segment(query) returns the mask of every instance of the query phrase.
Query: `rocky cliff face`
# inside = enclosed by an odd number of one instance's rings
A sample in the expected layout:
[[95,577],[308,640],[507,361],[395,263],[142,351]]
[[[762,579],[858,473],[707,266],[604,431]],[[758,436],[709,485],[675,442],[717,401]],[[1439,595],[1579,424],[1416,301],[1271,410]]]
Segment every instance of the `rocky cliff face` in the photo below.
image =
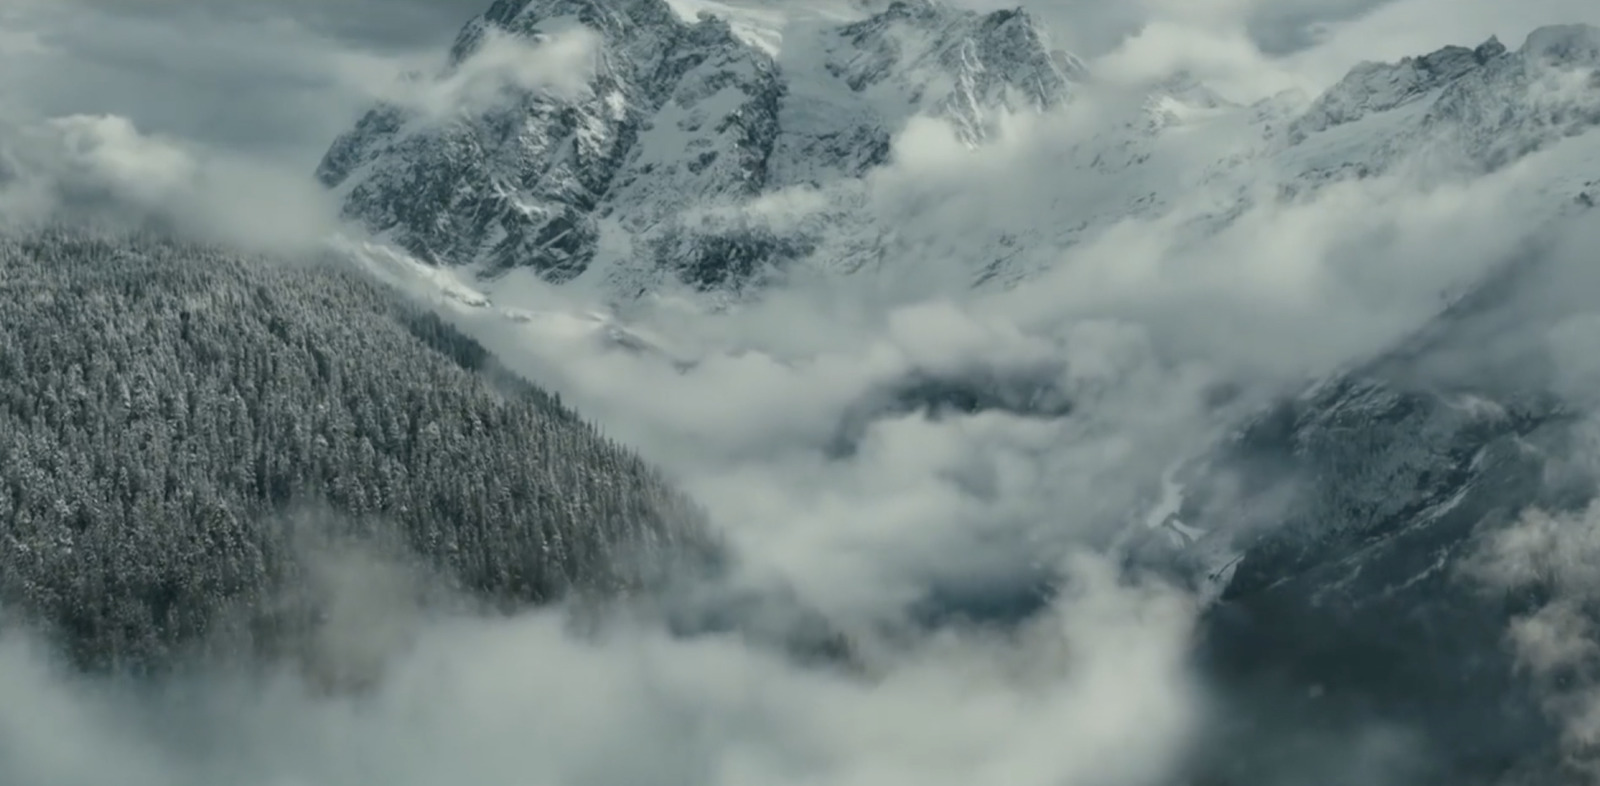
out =
[[452,51],[450,70],[468,68],[492,36],[509,36],[527,49],[553,45],[554,38],[595,31],[599,40],[567,64],[593,70],[580,89],[564,93],[516,84],[505,84],[493,102],[469,114],[431,117],[393,105],[375,108],[335,144],[317,171],[324,184],[345,189],[345,213],[435,264],[481,263],[491,270],[529,264],[553,281],[566,281],[582,272],[593,258],[606,197],[631,182],[628,164],[653,171],[648,155],[650,121],[668,105],[681,106],[718,93],[741,94],[716,117],[700,117],[684,143],[697,142],[728,156],[719,166],[712,156],[694,158],[683,178],[696,180],[704,193],[751,191],[759,185],[763,144],[770,145],[756,122],[740,122],[741,110],[774,98],[771,63],[735,40],[724,25],[712,22],[691,25],[676,18],[663,3],[500,2],[464,29]]

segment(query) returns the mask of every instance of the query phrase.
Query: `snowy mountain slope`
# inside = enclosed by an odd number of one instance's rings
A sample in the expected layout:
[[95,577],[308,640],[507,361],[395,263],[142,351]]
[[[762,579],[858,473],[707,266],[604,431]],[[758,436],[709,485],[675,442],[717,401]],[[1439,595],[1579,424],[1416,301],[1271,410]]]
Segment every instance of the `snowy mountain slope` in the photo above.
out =
[[[993,176],[974,163],[974,192],[1023,195],[1005,202],[1006,210],[981,210],[963,191],[969,183],[953,182],[945,193],[884,196],[883,182],[863,186],[873,197],[853,198],[854,183],[834,185],[826,202],[838,206],[820,240],[814,264],[836,270],[873,269],[901,279],[894,286],[907,286],[928,275],[927,259],[949,261],[969,283],[1009,286],[1056,268],[1069,250],[1129,221],[1157,221],[1191,241],[1212,236],[1250,209],[1311,199],[1336,183],[1388,175],[1425,187],[1464,182],[1523,160],[1528,154],[1564,144],[1589,145],[1597,92],[1588,81],[1595,65],[1581,55],[1557,60],[1539,54],[1543,36],[1595,36],[1592,27],[1543,29],[1522,51],[1496,54],[1493,44],[1475,50],[1485,63],[1451,80],[1439,79],[1400,102],[1388,95],[1386,81],[1360,71],[1308,107],[1293,94],[1239,107],[1184,79],[1156,85],[1133,100],[1101,100],[1094,132],[1065,144],[1041,144],[1023,167],[1009,168],[1002,157]],[[1549,217],[1565,210],[1600,173],[1585,152],[1562,152],[1576,166],[1545,182],[1528,212]],[[1352,107],[1341,122],[1310,131],[1335,97]],[[1062,112],[1070,121],[1074,106]]]
[[1051,48],[1037,25],[1023,13],[978,14],[924,3],[894,3],[875,15],[843,25],[824,19],[799,20],[782,31],[782,50],[763,48],[719,17],[684,20],[663,0],[502,0],[463,30],[438,81],[457,79],[491,48],[522,47],[531,57],[585,31],[594,37],[592,57],[574,57],[574,65],[593,69],[584,83],[564,92],[542,84],[504,84],[490,103],[436,116],[395,105],[376,107],[334,144],[317,171],[322,182],[340,192],[346,215],[430,263],[477,265],[487,273],[527,265],[550,281],[570,281],[599,257],[708,288],[741,279],[764,264],[809,255],[817,244],[740,221],[710,221],[707,210],[747,204],[751,198],[791,185],[858,177],[887,158],[890,137],[912,115],[946,118],[971,143],[989,135],[993,118],[1020,108],[1048,109],[1063,101],[1081,65]]
[[1596,55],[1600,31],[1584,25],[1538,28],[1518,51],[1510,52],[1493,39],[1470,51],[1455,46],[1418,59],[1387,66],[1361,66],[1317,101],[1307,113],[1290,127],[1284,156],[1321,135],[1346,139],[1334,149],[1343,160],[1336,164],[1330,156],[1293,155],[1305,177],[1329,176],[1337,170],[1364,176],[1380,173],[1402,162],[1417,162],[1430,174],[1476,175],[1500,169],[1563,139],[1588,133],[1600,120],[1600,56]]
[[[1041,234],[1021,245],[1041,250],[1029,261],[1017,259],[985,270],[1011,283],[1055,266],[1062,249],[1128,219],[1159,219],[1187,226],[1193,240],[1212,235],[1252,208],[1311,200],[1333,184],[1387,176],[1424,188],[1467,183],[1559,145],[1574,148],[1555,153],[1570,165],[1556,172],[1548,167],[1523,206],[1532,225],[1566,213],[1600,175],[1600,161],[1593,154],[1600,101],[1599,61],[1593,54],[1600,31],[1587,25],[1540,28],[1515,52],[1492,40],[1472,49],[1452,47],[1395,64],[1363,64],[1307,106],[1290,93],[1244,107],[1163,84],[1142,107],[1148,126],[1127,121],[1122,134],[1102,133],[1062,162],[1079,176],[1065,200],[1075,221],[1060,232],[1061,223],[1036,214],[1018,223],[1058,228],[1054,235]],[[1085,187],[1085,169],[1104,178]],[[1001,256],[992,249],[971,259],[993,259]],[[1185,111],[1159,111],[1175,104]]]
[[[1217,594],[1202,624],[1201,662],[1218,683],[1230,722],[1212,730],[1201,770],[1223,782],[1270,782],[1303,769],[1306,758],[1362,750],[1377,729],[1404,741],[1404,783],[1580,783],[1570,767],[1588,761],[1593,751],[1559,746],[1564,718],[1510,640],[1518,624],[1547,601],[1548,587],[1520,594],[1495,591],[1473,575],[1486,545],[1519,528],[1528,511],[1581,512],[1595,496],[1592,398],[1565,386],[1549,338],[1576,315],[1590,313],[1593,274],[1588,245],[1563,253],[1564,237],[1591,225],[1592,215],[1580,200],[1549,216],[1550,194],[1567,193],[1575,182],[1552,176],[1533,179],[1550,189],[1529,200],[1527,220],[1543,218],[1543,231],[1410,338],[1251,417],[1222,445],[1173,471],[1170,500],[1152,514],[1200,533],[1179,543],[1156,538],[1136,553]],[[1600,145],[1564,143],[1539,173],[1593,171]]]
[[[1081,61],[1051,48],[1046,32],[1024,12],[962,12],[925,0],[790,14],[770,5],[653,0],[533,0],[499,3],[463,30],[442,81],[509,46],[532,57],[589,30],[593,49],[573,62],[591,70],[578,85],[506,84],[490,100],[437,116],[398,106],[377,107],[333,145],[317,174],[341,195],[346,215],[424,260],[494,275],[524,267],[557,284],[580,279],[614,301],[682,289],[726,295],[783,270],[888,275],[890,287],[1009,286],[1054,267],[1065,250],[1129,220],[1168,220],[1203,238],[1255,205],[1310,197],[1331,183],[1396,173],[1436,184],[1492,172],[1593,128],[1600,119],[1593,27],[1543,27],[1514,52],[1493,39],[1474,48],[1452,47],[1397,63],[1363,63],[1313,102],[1289,93],[1247,106],[1234,104],[1182,75],[1129,94],[1096,84]],[[1013,190],[1033,197],[1005,214],[962,213],[959,192],[904,193],[894,169],[905,144],[923,144],[945,132],[981,162],[995,136],[1061,137],[1049,123],[1029,131],[1008,118],[1041,116],[1094,115],[1094,128],[1042,146]],[[956,271],[928,281],[927,259],[949,260]],[[1581,188],[1545,204],[1544,211],[1581,197]]]
[[1374,113],[1392,110],[1406,103],[1419,100],[1506,53],[1504,45],[1495,37],[1475,48],[1451,46],[1420,57],[1405,59],[1396,64],[1366,62],[1356,66],[1345,78],[1317,99],[1309,109],[1288,129],[1291,140],[1298,143],[1310,135],[1344,123],[1352,122]]
[[[1193,488],[1217,491],[1221,475],[1249,478],[1245,488],[1184,511],[1203,526],[1225,526],[1242,511],[1259,511],[1258,532],[1241,538],[1242,555],[1204,624],[1203,662],[1229,693],[1229,723],[1211,731],[1218,755],[1203,766],[1220,777],[1264,778],[1295,770],[1294,756],[1314,755],[1316,740],[1349,740],[1384,726],[1411,737],[1410,783],[1503,783],[1512,768],[1541,773],[1532,782],[1561,782],[1552,719],[1543,714],[1540,696],[1505,643],[1509,622],[1525,610],[1524,601],[1483,592],[1463,575],[1484,539],[1508,527],[1530,506],[1564,509],[1591,494],[1558,469],[1571,456],[1580,422],[1556,400],[1533,387],[1482,397],[1479,390],[1419,386],[1382,362],[1325,385],[1261,418],[1247,429],[1209,480],[1198,480]],[[1273,502],[1288,483],[1295,491]]]

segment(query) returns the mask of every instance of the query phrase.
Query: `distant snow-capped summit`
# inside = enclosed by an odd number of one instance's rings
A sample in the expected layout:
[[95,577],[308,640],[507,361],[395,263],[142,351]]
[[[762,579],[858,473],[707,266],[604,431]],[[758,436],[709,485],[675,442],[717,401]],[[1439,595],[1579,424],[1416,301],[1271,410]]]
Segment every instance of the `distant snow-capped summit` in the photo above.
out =
[[[501,0],[465,27],[452,48],[445,81],[508,48],[527,57],[563,44],[573,53],[564,67],[585,74],[579,89],[565,92],[508,79],[489,104],[436,116],[394,103],[375,107],[335,142],[318,169],[319,180],[342,194],[345,214],[429,262],[497,270],[528,266],[550,281],[564,282],[584,273],[599,256],[626,259],[704,288],[727,283],[762,265],[807,254],[815,244],[752,228],[701,229],[679,218],[688,210],[735,204],[789,185],[858,177],[887,159],[891,136],[910,116],[945,118],[971,145],[986,139],[996,116],[1005,112],[1050,109],[1067,99],[1083,65],[1051,47],[1041,28],[1023,12],[973,13],[922,1],[896,3],[854,22],[800,18],[784,29],[781,49],[762,48],[715,15],[686,20],[662,0]],[[582,31],[589,48],[570,45]]]
[[783,31],[783,46],[775,52],[754,44],[717,15],[687,21],[662,0],[500,0],[459,34],[440,80],[448,80],[506,52],[530,58],[559,46],[571,52],[562,67],[583,74],[576,90],[559,91],[546,84],[505,79],[490,102],[438,116],[394,103],[376,107],[336,141],[317,170],[320,181],[342,193],[345,214],[430,263],[479,266],[488,272],[527,266],[554,283],[572,280],[603,255],[661,269],[692,285],[715,288],[762,265],[807,254],[813,244],[748,227],[698,228],[680,219],[686,210],[735,204],[788,185],[857,177],[886,160],[891,134],[914,114],[944,118],[972,145],[983,141],[998,113],[1052,108],[1065,100],[1083,67],[1073,58],[1052,49],[1040,28],[1024,12],[971,13],[926,2],[898,2],[858,21],[800,20]]
[[[461,31],[442,72],[423,80],[429,101],[376,106],[332,145],[316,174],[342,198],[344,215],[428,263],[472,268],[485,276],[523,267],[556,284],[584,278],[618,300],[675,287],[718,292],[740,289],[770,271],[806,267],[827,272],[914,269],[931,256],[961,260],[967,285],[1008,285],[1053,265],[1063,249],[1130,218],[1156,218],[1201,192],[1217,206],[1193,225],[1201,233],[1221,228],[1268,192],[1293,200],[1337,181],[1389,172],[1402,162],[1426,160],[1431,171],[1473,177],[1600,125],[1600,30],[1585,26],[1543,27],[1514,52],[1495,39],[1386,64],[1364,63],[1310,103],[1286,97],[1240,106],[1182,74],[1151,86],[1144,98],[1046,165],[1059,181],[995,222],[964,227],[873,197],[871,177],[894,159],[896,136],[912,122],[941,123],[959,145],[980,149],[992,141],[1008,116],[1072,110],[1078,97],[1098,89],[1082,61],[1053,47],[1046,31],[1024,11],[972,12],[925,0],[847,4],[802,13],[704,0],[500,0]],[[1582,197],[1581,178],[1548,189],[1564,205]]]

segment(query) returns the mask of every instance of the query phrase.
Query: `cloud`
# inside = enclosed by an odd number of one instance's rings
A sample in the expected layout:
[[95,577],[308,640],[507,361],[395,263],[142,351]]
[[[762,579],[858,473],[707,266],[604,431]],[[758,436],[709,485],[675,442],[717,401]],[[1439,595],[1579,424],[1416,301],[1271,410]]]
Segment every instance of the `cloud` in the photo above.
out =
[[160,226],[202,238],[262,249],[307,251],[336,227],[332,200],[305,178],[244,157],[214,154],[176,139],[141,132],[126,117],[71,115],[29,125],[13,126],[0,143],[0,208],[5,226],[17,228],[68,218],[115,226]]
[[1149,22],[1110,53],[1094,62],[1095,74],[1130,83],[1153,82],[1177,72],[1187,72],[1228,95],[1250,100],[1302,86],[1293,76],[1267,57],[1245,29],[1233,24],[1215,25],[1205,20],[1161,19]]
[[[488,8],[489,3],[479,0],[273,0],[264,3],[251,0],[223,0],[202,4],[187,3],[182,0],[60,0],[50,5],[69,6],[75,14],[114,14],[124,18],[204,20],[209,25],[244,25],[294,20],[296,24],[351,48],[417,49],[446,45],[464,21]],[[13,0],[17,5],[32,0]]]
[[[888,300],[856,278],[808,289],[804,283],[720,315],[641,311],[628,326],[670,338],[672,357],[600,349],[587,335],[559,333],[554,322],[509,320],[493,308],[466,309],[457,318],[516,367],[560,389],[620,438],[671,469],[703,501],[743,555],[754,582],[786,580],[826,612],[860,620],[893,617],[938,586],[1006,583],[1084,544],[1107,545],[1126,523],[1157,503],[1163,473],[1204,450],[1230,425],[1228,412],[1215,410],[1215,390],[1231,385],[1244,402],[1257,402],[1385,350],[1442,311],[1446,293],[1479,279],[1518,249],[1524,230],[1503,213],[1537,168],[1463,186],[1422,189],[1401,176],[1349,184],[1294,204],[1266,203],[1245,213],[1215,237],[1185,233],[1186,216],[1132,220],[1061,254],[1056,270],[1012,291],[925,297],[896,287]],[[898,193],[916,193],[924,220],[1012,221],[1036,199],[1033,157],[1013,148],[952,164],[938,155],[902,163]],[[1069,417],[997,409],[932,417],[895,407],[884,395],[928,377],[994,386],[1021,379],[1071,408]],[[970,264],[955,245],[951,256],[923,255],[907,271],[934,280]],[[840,427],[865,408],[867,421],[847,457],[832,452]]]
[[8,151],[10,182],[5,189],[10,215],[21,213],[40,219],[69,203],[125,202],[151,208],[162,205],[190,186],[198,175],[198,163],[174,142],[141,134],[127,119],[113,116],[71,116],[54,119],[39,126],[14,129],[11,135],[14,144]]
[[574,98],[587,92],[596,71],[600,40],[598,33],[575,24],[570,28],[547,31],[536,41],[490,29],[469,58],[437,76],[419,76],[399,82],[381,94],[385,101],[418,112],[432,120],[461,115],[474,115],[503,104],[506,95],[512,91],[548,93],[565,98]]
[[[1179,68],[1187,69],[1230,98],[1248,102],[1294,87],[1314,94],[1334,83],[1360,61],[1390,62],[1431,52],[1448,45],[1473,46],[1496,34],[1511,45],[1541,25],[1581,23],[1600,24],[1600,9],[1581,0],[1536,0],[1512,5],[1491,0],[1222,0],[1194,3],[1148,0],[1130,3],[1040,0],[1027,6],[1052,22],[1099,70],[1121,79],[1159,77]],[[1087,35],[1072,35],[1079,26],[1095,32]]]
[[[183,139],[191,144],[310,173],[334,136],[349,127],[373,101],[393,95],[402,73],[435,73],[443,64],[446,47],[464,22],[482,9],[478,3],[450,3],[428,0],[306,2],[290,0],[193,4],[166,0],[107,2],[100,0],[10,0],[0,12],[7,37],[0,39],[0,95],[7,99],[0,116],[20,122],[80,114],[124,116],[146,132]],[[426,28],[426,34],[383,34],[389,25]]]
[[[869,417],[851,458],[834,458],[829,445],[843,415],[918,376],[1049,374],[1049,383],[1094,396],[1115,388],[1128,412],[1147,400],[1163,405],[1138,417],[1186,425],[1188,377],[1160,370],[1134,327],[1092,324],[1039,335],[957,301],[856,302],[852,319],[830,323],[815,292],[798,292],[767,310],[659,327],[697,363],[687,371],[655,355],[600,352],[589,342],[540,334],[540,326],[486,314],[485,338],[515,365],[561,387],[615,436],[636,445],[706,500],[745,556],[732,588],[765,593],[786,586],[852,636],[860,650],[858,672],[809,666],[735,635],[676,639],[650,621],[615,620],[592,637],[575,633],[562,609],[497,620],[452,616],[402,626],[410,646],[395,645],[390,617],[366,617],[330,646],[330,657],[368,658],[372,646],[395,647],[380,684],[362,697],[318,695],[296,674],[267,683],[219,672],[151,684],[64,674],[35,640],[9,627],[0,637],[0,779],[8,783],[348,783],[453,783],[513,779],[557,783],[1058,783],[1117,786],[1159,782],[1178,762],[1200,710],[1184,659],[1195,609],[1191,598],[1159,582],[1124,580],[1096,548],[1153,469],[1169,460],[1166,434],[1116,435],[1114,416],[1072,421],[1001,412],[929,420],[916,411]],[[326,127],[343,126],[365,100],[392,96],[388,76],[429,60],[337,48],[316,27],[287,19],[247,26],[203,11],[87,10],[78,18],[39,4],[15,27],[38,45],[8,50],[2,83],[22,97],[14,184],[50,209],[104,197],[138,218],[178,222],[198,232],[317,237],[332,211],[301,183]],[[1060,597],[1019,630],[919,632],[906,611],[940,589],[939,603],[983,617],[972,599],[1021,566],[1062,586]],[[534,49],[557,60],[535,64],[526,49],[496,40],[465,70],[423,86],[417,106],[442,113],[511,84],[540,83],[586,54],[580,36]],[[577,309],[567,294],[546,293],[565,313]],[[216,86],[191,84],[214,63]],[[1114,457],[1126,456],[1134,471],[1114,472]]]
[[1496,35],[1513,48],[1533,30],[1546,25],[1579,23],[1600,24],[1600,8],[1580,0],[1540,0],[1512,5],[1485,0],[1454,2],[1447,0],[1398,0],[1375,6],[1370,12],[1348,19],[1332,21],[1319,25],[1319,43],[1289,57],[1287,64],[1317,84],[1329,84],[1347,72],[1353,63],[1363,60],[1391,62],[1401,58],[1431,52],[1447,45],[1473,46]]
[[1546,711],[1561,724],[1563,748],[1569,764],[1592,779],[1600,772],[1594,757],[1600,741],[1600,687],[1593,679],[1594,668],[1600,664],[1600,648],[1595,641],[1596,612],[1600,610],[1600,583],[1590,567],[1600,554],[1600,504],[1592,504],[1585,510],[1555,514],[1536,509],[1526,510],[1514,524],[1492,533],[1481,543],[1464,573],[1490,590],[1508,594],[1534,593],[1548,599],[1536,602],[1532,610],[1514,618],[1507,628],[1507,641],[1517,659],[1518,666],[1530,676],[1541,693]]
[[1547,390],[1561,398],[1573,423],[1562,448],[1550,458],[1543,479],[1549,501],[1523,511],[1503,526],[1487,520],[1461,573],[1466,580],[1506,601],[1517,612],[1506,627],[1506,645],[1562,733],[1562,750],[1569,766],[1586,779],[1600,777],[1595,753],[1600,742],[1600,686],[1593,680],[1600,658],[1595,626],[1600,618],[1600,580],[1591,567],[1600,555],[1600,504],[1593,497],[1600,484],[1600,402],[1594,392],[1597,305],[1600,277],[1591,261],[1597,230],[1582,219],[1548,228],[1536,254],[1522,261],[1519,274],[1497,290],[1499,316],[1461,338],[1464,347],[1449,359],[1442,373],[1455,373],[1459,367],[1500,369],[1526,387]]
[[[211,238],[270,248],[304,250],[338,228],[337,207],[310,175],[331,140],[376,100],[400,105],[430,120],[480,110],[511,88],[570,92],[583,89],[594,67],[595,34],[582,28],[558,31],[540,43],[490,34],[475,57],[445,72],[443,45],[411,49],[337,37],[339,25],[288,0],[285,4],[221,4],[204,8],[158,1],[128,4],[18,1],[0,10],[5,34],[0,39],[0,177],[0,196],[11,224],[34,223],[61,210],[115,223],[157,223]],[[365,13],[384,18],[392,9],[346,4],[344,16],[327,10],[347,22]],[[450,22],[450,37],[464,19]]]
[[912,784],[1156,784],[1169,775],[1197,718],[1196,698],[1188,691],[1183,654],[1194,607],[1162,586],[1125,584],[1105,562],[1081,556],[1069,571],[1076,583],[1058,605],[1009,642],[955,635],[908,653],[885,656],[876,675],[808,670],[725,637],[683,641],[625,625],[603,628],[597,637],[576,635],[555,611],[496,621],[460,618],[428,625],[372,694],[325,697],[309,695],[292,680],[249,681],[223,673],[196,675],[133,693],[111,680],[66,676],[53,670],[46,655],[13,632],[0,637],[0,680],[8,698],[0,710],[0,778],[18,786],[85,783],[197,784],[221,781],[251,786],[520,781],[559,784]]
[[[1088,92],[1068,113],[1011,122],[994,145],[972,153],[936,123],[912,123],[897,137],[894,162],[868,182],[863,205],[906,243],[882,270],[834,281],[797,280],[769,297],[713,315],[645,304],[626,328],[665,338],[672,357],[604,350],[553,320],[509,320],[494,308],[467,310],[458,319],[519,369],[564,391],[619,438],[666,466],[705,503],[745,559],[746,582],[785,582],[830,614],[860,622],[891,618],[951,587],[1029,583],[1073,547],[1103,547],[1158,499],[1164,472],[1208,448],[1239,410],[1217,409],[1218,390],[1232,390],[1241,409],[1388,349],[1435,317],[1453,297],[1520,252],[1536,225],[1515,207],[1568,162],[1559,155],[1541,155],[1471,183],[1423,178],[1401,166],[1387,175],[1337,184],[1297,200],[1278,199],[1276,162],[1250,171],[1242,213],[1215,221],[1240,184],[1186,180],[1231,151],[1230,128],[1173,134],[1153,184],[1182,194],[1164,213],[1134,215],[1070,246],[1036,234],[1026,242],[1047,272],[1010,291],[954,295],[973,272],[971,236],[1053,227],[1074,209],[1112,208],[1132,177],[1064,169],[1127,109],[1128,95]],[[927,376],[945,380],[1027,380],[1071,407],[1071,417],[1001,410],[935,416],[895,405],[893,393]],[[570,310],[578,294],[514,282],[496,283],[496,303]],[[772,199],[762,211],[809,210],[827,200]],[[860,426],[847,456],[834,453],[842,423]],[[1233,6],[1218,6],[1214,16],[1230,20]]]
[[[647,304],[625,321],[586,319],[582,294],[508,278],[481,304],[451,314],[515,367],[560,390],[609,433],[661,465],[705,504],[740,556],[734,590],[788,589],[856,639],[858,671],[808,667],[733,635],[675,639],[650,620],[613,619],[594,635],[574,633],[564,609],[507,619],[425,618],[372,694],[314,697],[291,675],[266,685],[222,672],[151,687],[60,673],[30,638],[8,631],[0,644],[0,776],[7,783],[453,783],[512,779],[565,784],[1036,783],[1129,786],[1166,782],[1205,714],[1186,662],[1198,597],[1161,581],[1124,578],[1115,548],[1165,501],[1169,470],[1209,449],[1251,405],[1388,348],[1521,248],[1532,225],[1516,205],[1568,160],[1545,154],[1473,184],[1422,182],[1407,171],[1334,186],[1295,202],[1276,199],[1276,169],[1251,170],[1242,213],[1215,221],[1241,184],[1201,178],[1213,162],[1249,143],[1228,127],[1185,129],[1158,151],[1151,182],[1084,169],[1078,155],[1140,103],[1126,87],[1188,68],[1248,98],[1290,85],[1324,85],[1360,56],[1414,54],[1506,16],[1495,4],[1325,2],[1061,3],[1040,11],[1081,23],[1068,40],[1105,30],[1096,67],[1112,77],[1064,114],[1010,121],[995,145],[973,154],[935,123],[914,123],[898,136],[894,162],[863,187],[861,209],[900,229],[901,268],[828,283],[800,279],[764,300],[711,313]],[[393,75],[438,64],[429,33],[389,18],[373,1],[275,4],[15,4],[0,32],[0,88],[20,106],[4,196],[15,207],[102,199],[224,238],[321,237],[333,211],[308,181],[317,154],[371,99],[389,98],[438,117],[488,99],[506,86],[573,87],[594,43],[580,32],[531,47],[496,37],[459,71],[398,89]],[[1559,301],[1563,308],[1517,332],[1505,353],[1536,347],[1555,359],[1557,385],[1576,400],[1592,385],[1592,322],[1585,279],[1561,278],[1507,312],[1521,319]],[[971,236],[1028,231],[1029,261],[1051,271],[1011,290],[969,294]],[[1568,606],[1523,619],[1511,634],[1536,672],[1592,656]],[[905,391],[931,380],[952,387],[1008,382],[1068,407],[932,408]],[[1504,546],[1498,582],[1522,582],[1528,569],[1568,576],[1566,528],[1534,523],[1526,541]],[[1179,198],[1065,243],[1050,234],[1077,216],[1124,209],[1146,185]],[[778,195],[760,207],[780,220],[833,204],[813,193]],[[655,339],[671,353],[617,349],[599,340],[612,328]],[[929,607],[981,624],[921,631]],[[414,0],[394,16],[445,14]],[[364,634],[335,648],[367,656]]]

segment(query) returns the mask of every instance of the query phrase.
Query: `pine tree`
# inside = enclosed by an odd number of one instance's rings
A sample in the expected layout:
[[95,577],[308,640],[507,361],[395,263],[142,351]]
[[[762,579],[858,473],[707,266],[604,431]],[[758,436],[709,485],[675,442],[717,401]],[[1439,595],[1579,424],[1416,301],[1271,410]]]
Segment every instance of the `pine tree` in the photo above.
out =
[[306,572],[291,512],[315,507],[334,515],[317,517],[324,536],[381,540],[465,589],[505,605],[546,602],[571,591],[608,592],[641,586],[647,573],[632,557],[643,550],[666,560],[710,558],[716,550],[695,507],[644,462],[606,439],[550,394],[503,370],[483,348],[439,319],[334,264],[288,264],[148,237],[119,237],[53,229],[0,242],[0,604],[54,630],[80,664],[148,667],[240,626],[262,634],[260,649],[315,615],[285,611],[279,600]]

